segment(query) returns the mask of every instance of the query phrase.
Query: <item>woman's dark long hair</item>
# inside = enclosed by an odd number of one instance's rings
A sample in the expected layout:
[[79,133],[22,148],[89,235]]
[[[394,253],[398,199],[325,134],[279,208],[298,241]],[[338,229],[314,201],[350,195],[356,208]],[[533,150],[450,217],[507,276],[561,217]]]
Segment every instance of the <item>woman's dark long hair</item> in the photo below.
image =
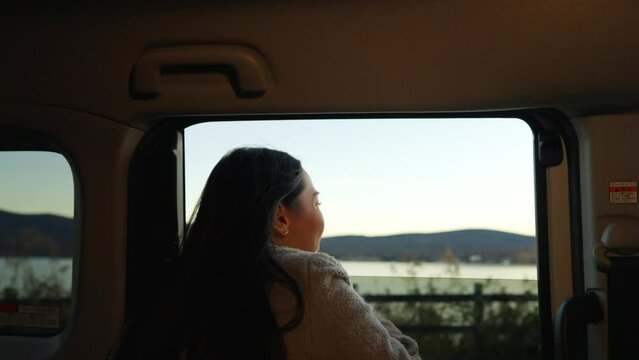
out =
[[[173,283],[157,306],[152,306],[128,331],[115,355],[114,359],[142,358],[165,359],[218,359],[286,359],[282,334],[298,325],[303,315],[302,295],[295,280],[280,267],[271,256],[268,244],[278,204],[290,205],[302,191],[304,186],[300,161],[283,152],[264,148],[238,148],[227,154],[212,170],[192,218],[179,256],[172,264]],[[276,282],[288,288],[297,298],[295,316],[281,328],[277,324],[268,301],[268,288]]]

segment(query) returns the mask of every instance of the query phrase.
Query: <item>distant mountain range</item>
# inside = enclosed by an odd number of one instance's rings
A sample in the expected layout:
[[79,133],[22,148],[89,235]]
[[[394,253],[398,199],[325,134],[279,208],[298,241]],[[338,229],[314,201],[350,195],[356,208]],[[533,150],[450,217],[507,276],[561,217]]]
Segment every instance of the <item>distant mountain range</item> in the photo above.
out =
[[0,256],[53,256],[68,257],[72,256],[73,250],[74,226],[73,220],[65,217],[50,215],[25,215],[12,213],[4,211],[0,211]]
[[343,236],[324,238],[320,244],[321,251],[326,252],[341,260],[422,261],[449,261],[455,259],[461,262],[497,262],[530,263],[536,263],[536,242],[535,237],[490,230],[472,230],[465,230],[424,234],[407,234],[371,237],[361,236]]
[[[536,263],[536,243],[534,237],[489,230],[461,230],[457,231],[425,234],[404,234],[373,237],[361,236],[343,236],[323,238],[321,244],[321,251],[326,252],[341,260],[417,261],[430,261],[491,262]],[[0,211],[0,256],[57,256],[68,257],[73,255],[74,223],[72,219],[53,215],[24,215]]]

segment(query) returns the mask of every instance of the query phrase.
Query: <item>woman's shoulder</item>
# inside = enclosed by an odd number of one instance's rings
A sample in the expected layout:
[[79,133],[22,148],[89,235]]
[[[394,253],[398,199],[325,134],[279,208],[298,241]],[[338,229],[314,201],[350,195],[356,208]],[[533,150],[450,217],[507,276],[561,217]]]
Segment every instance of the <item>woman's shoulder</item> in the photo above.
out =
[[288,247],[276,245],[271,245],[272,254],[276,261],[286,268],[297,268],[304,269],[308,272],[310,276],[327,276],[340,278],[345,280],[350,283],[348,274],[339,261],[329,254],[321,252],[310,252]]

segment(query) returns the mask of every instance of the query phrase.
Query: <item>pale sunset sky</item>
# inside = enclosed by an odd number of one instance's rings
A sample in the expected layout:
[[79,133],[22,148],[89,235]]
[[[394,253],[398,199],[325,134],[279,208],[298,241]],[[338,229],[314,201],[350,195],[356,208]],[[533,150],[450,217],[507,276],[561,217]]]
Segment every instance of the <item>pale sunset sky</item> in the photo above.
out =
[[535,221],[532,132],[526,123],[517,119],[370,119],[334,120],[223,122],[197,124],[185,130],[186,201],[187,217],[191,213],[209,173],[217,161],[232,148],[243,146],[265,146],[285,151],[300,159],[320,193],[321,208],[325,218],[325,236],[353,234],[371,235],[442,231],[473,228],[492,229],[534,236]]
[[[535,223],[532,134],[527,124],[517,119],[374,119],[334,120],[303,120],[232,122],[214,122],[195,125],[185,130],[186,204],[188,219],[212,167],[229,150],[242,146],[264,146],[286,151],[300,159],[320,193],[321,208],[326,221],[325,236],[352,234],[375,235],[421,232],[433,232],[473,228],[492,229],[534,236]],[[48,213],[66,216],[73,216],[73,187],[71,171],[64,157],[58,154],[38,152],[0,152],[0,210],[22,213]]]

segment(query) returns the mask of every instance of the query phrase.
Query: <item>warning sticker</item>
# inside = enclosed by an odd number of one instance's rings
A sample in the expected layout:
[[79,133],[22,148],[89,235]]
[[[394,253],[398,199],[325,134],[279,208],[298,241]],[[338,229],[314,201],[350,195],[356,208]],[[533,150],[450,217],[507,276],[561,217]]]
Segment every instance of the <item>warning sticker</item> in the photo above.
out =
[[11,304],[0,304],[0,326],[38,327],[41,328],[60,328],[60,308],[56,306],[34,306]]
[[636,203],[638,202],[637,189],[637,181],[627,181],[625,182],[609,182],[609,200],[611,204],[623,204]]

